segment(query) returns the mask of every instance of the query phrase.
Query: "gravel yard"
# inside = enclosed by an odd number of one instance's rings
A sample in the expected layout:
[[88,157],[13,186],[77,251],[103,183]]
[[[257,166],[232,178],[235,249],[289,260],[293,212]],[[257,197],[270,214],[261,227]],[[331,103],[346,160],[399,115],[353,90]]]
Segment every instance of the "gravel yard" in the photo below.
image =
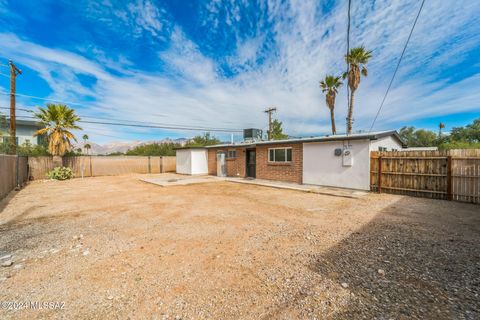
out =
[[0,203],[0,319],[66,318],[87,319],[364,319],[476,319],[480,318],[480,206],[476,205],[382,194],[372,194],[356,199],[224,182],[180,186],[162,187],[140,181],[138,176],[81,178],[68,181],[36,181]]

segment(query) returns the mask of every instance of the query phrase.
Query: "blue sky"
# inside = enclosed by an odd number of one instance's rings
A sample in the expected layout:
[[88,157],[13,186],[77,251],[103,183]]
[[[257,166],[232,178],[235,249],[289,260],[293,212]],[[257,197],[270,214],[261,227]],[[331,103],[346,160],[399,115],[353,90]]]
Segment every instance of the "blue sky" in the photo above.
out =
[[[0,0],[0,64],[4,65],[12,58],[25,73],[18,77],[17,93],[68,102],[85,119],[110,118],[202,127],[240,128],[253,127],[266,129],[267,119],[262,110],[269,106],[278,107],[277,117],[284,123],[285,131],[293,136],[328,134],[330,126],[328,111],[317,82],[327,73],[341,74],[345,68],[343,57],[346,49],[346,1],[271,0],[259,1],[174,1],[137,0],[133,1]],[[480,1],[427,0],[394,84],[374,129],[398,129],[405,125],[435,129],[441,120],[448,128],[467,124],[480,115]],[[373,51],[368,77],[362,80],[356,97],[354,130],[368,130],[378,108],[420,5],[420,1],[394,0],[354,1],[352,7],[351,46],[364,45]],[[148,140],[169,137],[189,137],[200,132],[126,128],[92,124],[81,124],[93,141],[102,143],[115,140]],[[346,91],[344,87],[337,98],[336,115],[338,131],[345,131]],[[8,108],[9,79],[0,75],[0,105]],[[46,104],[44,100],[18,97],[18,107],[30,109]],[[0,74],[8,75],[8,68],[0,65]],[[219,134],[225,140],[229,134]]]

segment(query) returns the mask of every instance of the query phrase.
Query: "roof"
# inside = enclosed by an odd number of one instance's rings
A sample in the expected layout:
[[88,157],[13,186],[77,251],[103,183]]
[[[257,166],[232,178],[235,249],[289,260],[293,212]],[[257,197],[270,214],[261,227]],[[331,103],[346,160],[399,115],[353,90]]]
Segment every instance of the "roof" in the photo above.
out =
[[405,144],[396,130],[391,130],[389,131],[382,131],[366,133],[359,133],[347,135],[346,134],[338,135],[331,135],[312,137],[299,138],[293,139],[275,140],[267,141],[245,142],[230,144],[220,144],[203,147],[206,148],[229,147],[252,147],[258,145],[266,145],[292,143],[324,142],[333,141],[360,140],[377,140],[384,137],[392,136],[398,140],[398,142],[405,146]]
[[203,146],[185,146],[181,147],[175,147],[174,150],[180,150],[195,149],[204,149],[207,147]]
[[[15,119],[16,125],[19,126],[17,125],[29,126],[39,128],[43,128],[44,126],[39,122],[31,120],[29,120]],[[7,120],[8,123],[10,121],[8,117]]]

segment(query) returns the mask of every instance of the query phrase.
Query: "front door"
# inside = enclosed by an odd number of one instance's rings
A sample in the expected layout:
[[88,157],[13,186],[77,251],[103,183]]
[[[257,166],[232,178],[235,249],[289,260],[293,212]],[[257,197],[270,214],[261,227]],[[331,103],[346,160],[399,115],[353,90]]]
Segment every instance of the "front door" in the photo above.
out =
[[251,178],[255,178],[256,176],[256,150],[254,149],[247,149],[246,154],[246,176]]

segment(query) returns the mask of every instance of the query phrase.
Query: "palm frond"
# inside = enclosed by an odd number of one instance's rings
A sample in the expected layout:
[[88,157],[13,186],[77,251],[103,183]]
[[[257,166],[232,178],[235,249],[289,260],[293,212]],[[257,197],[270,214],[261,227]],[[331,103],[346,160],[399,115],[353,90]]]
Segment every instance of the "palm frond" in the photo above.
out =
[[76,114],[74,110],[63,104],[52,104],[48,103],[45,108],[41,108],[33,115],[46,127],[39,130],[34,134],[39,135],[46,134],[48,138],[48,147],[50,152],[54,155],[62,155],[67,151],[71,149],[71,140],[77,141],[75,135],[68,130],[82,130],[76,123],[81,119]]
[[364,67],[362,67],[361,71],[362,75],[366,76],[364,77],[368,76],[368,70]]

